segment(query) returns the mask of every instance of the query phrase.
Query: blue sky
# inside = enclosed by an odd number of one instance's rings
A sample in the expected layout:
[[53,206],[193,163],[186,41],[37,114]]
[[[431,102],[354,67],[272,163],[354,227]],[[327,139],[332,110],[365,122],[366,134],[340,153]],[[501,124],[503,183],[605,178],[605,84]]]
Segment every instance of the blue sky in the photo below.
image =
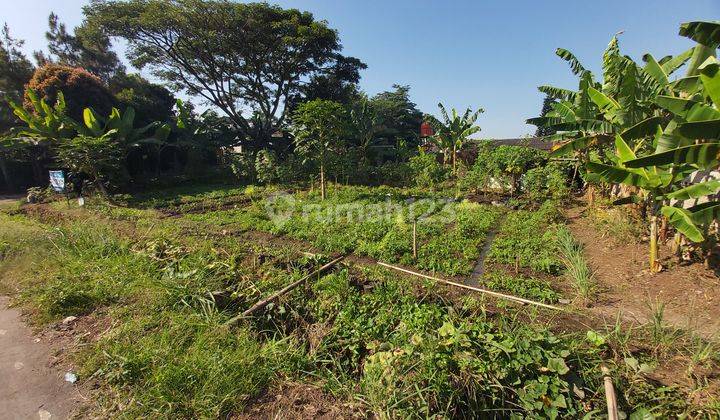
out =
[[[358,57],[369,65],[362,75],[361,87],[371,95],[389,88],[395,83],[411,85],[411,97],[423,111],[435,113],[438,100],[450,108],[481,107],[486,110],[477,122],[483,129],[479,136],[497,138],[518,136],[534,132],[534,127],[525,125],[524,120],[539,113],[543,96],[535,87],[546,83],[574,89],[576,82],[566,64],[554,55],[555,48],[561,47],[571,50],[591,69],[598,71],[603,50],[614,33],[624,31],[620,38],[622,51],[639,61],[645,51],[658,57],[681,52],[693,45],[690,41],[677,35],[679,23],[691,20],[720,20],[720,0],[650,1],[628,0],[583,1],[527,0],[487,1],[393,0],[382,1],[314,0],[278,0],[275,4],[309,10],[338,30],[347,54]],[[44,34],[48,12],[55,11],[68,26],[76,26],[82,19],[81,6],[88,2],[80,0],[0,0],[0,18],[8,22],[14,35],[26,40],[26,49],[30,51],[45,48]]]

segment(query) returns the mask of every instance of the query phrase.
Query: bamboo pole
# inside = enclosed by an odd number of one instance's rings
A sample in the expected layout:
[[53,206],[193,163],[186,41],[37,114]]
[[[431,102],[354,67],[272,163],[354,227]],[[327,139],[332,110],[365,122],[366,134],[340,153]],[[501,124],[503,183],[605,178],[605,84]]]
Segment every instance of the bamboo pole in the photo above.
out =
[[225,325],[229,326],[233,325],[243,318],[248,316],[257,311],[265,307],[270,303],[275,300],[291,291],[301,284],[308,280],[310,278],[321,273],[330,268],[346,257],[344,255],[335,259],[287,286],[268,297],[259,301],[241,314],[227,321]]
[[609,369],[605,365],[601,365],[601,370],[603,374],[604,382],[604,386],[607,406],[608,416],[608,420],[618,420],[619,418],[617,403],[613,382],[610,373]]
[[416,261],[417,259],[417,238],[416,229],[417,221],[413,219],[413,230],[412,234],[413,236],[412,238],[413,242],[412,246],[413,252],[413,257]]
[[562,311],[563,309],[559,307],[514,296],[484,289],[455,282],[450,281],[416,272],[381,262],[377,262],[379,265],[408,274],[432,280],[437,282],[462,288],[482,293],[501,298],[522,303],[529,304],[550,309]]

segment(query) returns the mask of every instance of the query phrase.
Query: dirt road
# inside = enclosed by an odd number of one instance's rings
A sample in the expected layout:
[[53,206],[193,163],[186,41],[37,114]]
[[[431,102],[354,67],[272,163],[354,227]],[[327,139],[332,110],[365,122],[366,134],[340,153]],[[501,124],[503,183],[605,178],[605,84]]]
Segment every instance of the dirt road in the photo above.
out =
[[0,419],[66,419],[76,404],[79,396],[70,383],[64,381],[62,372],[50,367],[51,351],[47,344],[33,335],[31,330],[23,323],[19,311],[8,308],[9,298],[0,295]]

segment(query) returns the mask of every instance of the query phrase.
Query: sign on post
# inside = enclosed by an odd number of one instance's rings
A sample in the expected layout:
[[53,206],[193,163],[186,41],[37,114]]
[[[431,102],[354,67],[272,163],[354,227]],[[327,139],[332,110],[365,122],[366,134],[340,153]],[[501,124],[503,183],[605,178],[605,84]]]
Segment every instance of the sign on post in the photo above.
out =
[[49,171],[49,178],[50,184],[54,191],[61,193],[65,192],[65,177],[63,171]]

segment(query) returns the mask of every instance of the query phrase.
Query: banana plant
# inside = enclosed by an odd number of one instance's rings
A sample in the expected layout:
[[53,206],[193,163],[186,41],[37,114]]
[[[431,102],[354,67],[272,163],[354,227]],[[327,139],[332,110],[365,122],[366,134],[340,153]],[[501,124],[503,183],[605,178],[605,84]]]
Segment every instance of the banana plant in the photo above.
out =
[[[660,267],[658,260],[658,218],[660,214],[666,216],[671,224],[693,241],[703,241],[702,233],[692,222],[689,212],[681,208],[670,206],[671,200],[690,194],[697,195],[701,190],[683,187],[682,182],[688,175],[697,170],[697,166],[688,164],[674,166],[645,164],[639,165],[643,158],[638,158],[635,152],[628,144],[620,134],[615,136],[615,154],[608,157],[613,160],[613,164],[608,164],[592,161],[586,163],[586,169],[604,182],[627,185],[638,189],[639,193],[617,201],[616,204],[643,203],[649,211],[649,230],[650,234],[649,249],[649,267],[652,272],[658,271]],[[655,138],[659,138],[664,133],[658,128]],[[716,186],[720,188],[720,181]]]
[[460,116],[456,109],[452,107],[451,114],[448,113],[442,103],[438,104],[443,121],[431,120],[431,124],[434,125],[435,134],[432,138],[435,143],[443,150],[444,162],[447,165],[447,157],[450,153],[452,161],[452,173],[457,176],[457,153],[471,135],[479,132],[481,128],[475,125],[478,116],[485,111],[481,108],[474,112],[469,108]]
[[37,143],[46,143],[70,137],[75,134],[77,123],[69,117],[65,115],[66,108],[66,104],[64,96],[62,92],[58,92],[56,103],[52,106],[48,105],[44,98],[39,98],[36,92],[31,89],[27,89],[26,93],[33,107],[33,112],[30,112],[11,101],[8,102],[14,114],[27,125],[21,129],[17,130],[16,135],[28,138]]

